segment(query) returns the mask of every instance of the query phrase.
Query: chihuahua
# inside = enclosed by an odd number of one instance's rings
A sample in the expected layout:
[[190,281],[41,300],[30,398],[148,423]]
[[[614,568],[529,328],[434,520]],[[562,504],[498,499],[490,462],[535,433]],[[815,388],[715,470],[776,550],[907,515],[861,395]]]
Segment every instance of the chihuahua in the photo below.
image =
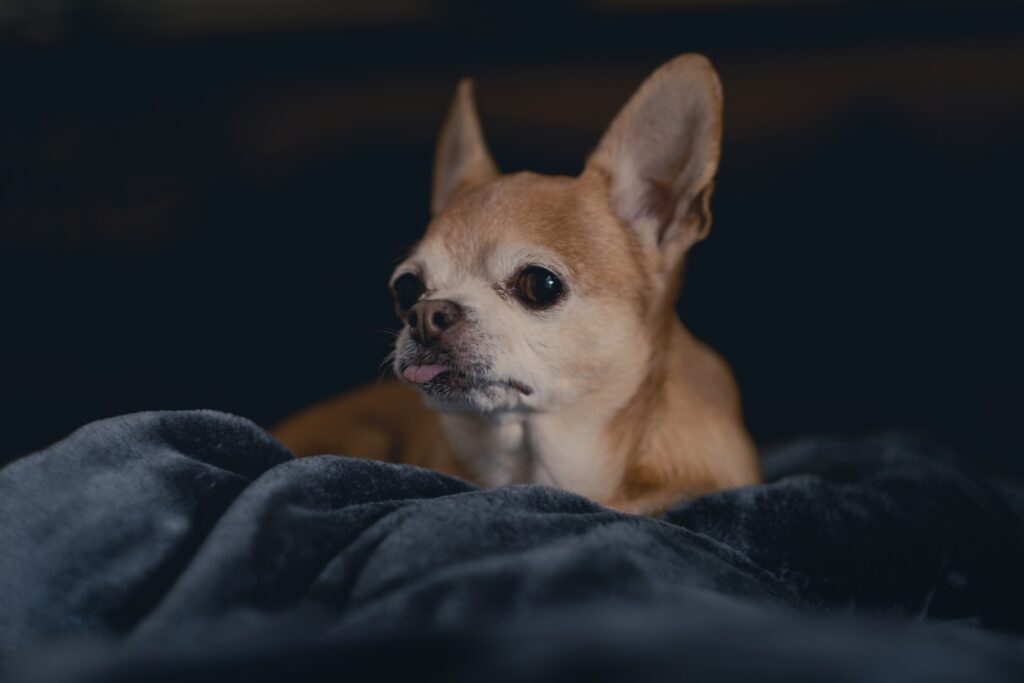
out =
[[328,452],[420,465],[456,474],[485,486],[524,483],[553,485],[627,512],[656,515],[681,500],[712,491],[759,482],[757,453],[744,425],[738,389],[727,362],[685,329],[674,310],[688,249],[707,235],[711,224],[710,201],[720,153],[722,97],[718,75],[705,57],[686,53],[661,66],[640,87],[612,123],[578,177],[550,177],[527,172],[501,175],[485,144],[468,79],[460,82],[437,145],[431,201],[432,218],[422,239],[389,280],[402,327],[393,354],[393,368],[400,381],[385,381],[314,407],[284,422],[274,433],[299,456]]

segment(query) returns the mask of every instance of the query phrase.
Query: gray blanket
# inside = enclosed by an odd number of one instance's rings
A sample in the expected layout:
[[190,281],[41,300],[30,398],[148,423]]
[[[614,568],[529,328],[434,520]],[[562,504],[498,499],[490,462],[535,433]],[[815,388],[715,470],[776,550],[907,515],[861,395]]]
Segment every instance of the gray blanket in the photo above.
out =
[[266,680],[338,680],[364,674],[378,680],[662,680],[859,681],[1024,680],[1024,509],[1019,491],[991,486],[937,444],[903,435],[798,441],[766,454],[770,484],[709,495],[674,508],[661,521],[613,512],[572,494],[533,485],[481,491],[457,479],[415,468],[332,456],[298,459],[245,419],[204,411],[131,415],[87,425],[62,442],[0,470],[0,677],[13,681]]

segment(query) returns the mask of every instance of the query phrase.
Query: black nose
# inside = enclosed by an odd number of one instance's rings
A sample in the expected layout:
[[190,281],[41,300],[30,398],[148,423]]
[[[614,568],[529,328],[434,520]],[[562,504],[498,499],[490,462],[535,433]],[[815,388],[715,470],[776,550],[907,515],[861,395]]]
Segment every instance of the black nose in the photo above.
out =
[[457,327],[463,318],[463,310],[458,304],[445,300],[424,300],[418,302],[410,308],[407,320],[412,337],[421,344],[428,345],[435,343],[445,332]]

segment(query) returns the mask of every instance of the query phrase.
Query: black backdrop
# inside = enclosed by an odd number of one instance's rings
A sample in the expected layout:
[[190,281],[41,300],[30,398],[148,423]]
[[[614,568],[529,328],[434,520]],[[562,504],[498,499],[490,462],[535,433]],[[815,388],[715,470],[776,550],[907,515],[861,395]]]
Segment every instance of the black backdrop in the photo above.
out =
[[359,21],[298,11],[285,23],[171,24],[119,14],[109,5],[68,2],[64,13],[41,15],[24,2],[0,21],[0,239],[3,286],[2,459],[42,447],[87,420],[143,409],[210,407],[245,415],[268,427],[292,410],[378,376],[394,322],[385,285],[391,266],[425,226],[433,139],[458,76],[473,74],[491,147],[503,168],[574,174],[620,103],[651,69],[681,51],[703,51],[719,66],[726,93],[725,145],[711,238],[694,250],[679,312],[693,331],[723,352],[737,370],[752,431],[763,443],[810,431],[921,426],[968,446],[980,458],[1021,466],[1021,267],[1020,165],[1024,149],[1024,10],[1012,3],[835,3],[820,5],[681,4],[643,12],[586,2],[488,6],[472,3],[423,3],[427,13]]

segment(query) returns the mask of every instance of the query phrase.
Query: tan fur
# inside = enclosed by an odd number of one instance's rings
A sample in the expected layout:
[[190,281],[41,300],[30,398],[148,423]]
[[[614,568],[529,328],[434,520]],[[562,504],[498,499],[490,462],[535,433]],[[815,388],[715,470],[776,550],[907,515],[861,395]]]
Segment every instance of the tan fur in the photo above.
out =
[[[438,145],[431,222],[421,243],[395,273],[422,272],[427,290],[423,297],[457,301],[473,310],[474,326],[468,337],[506,377],[537,389],[521,395],[511,390],[477,409],[462,407],[438,414],[425,407],[416,390],[388,381],[309,409],[280,425],[274,434],[297,454],[339,453],[433,467],[489,485],[520,482],[552,483],[626,512],[658,513],[679,500],[715,490],[757,482],[761,476],[754,446],[744,427],[738,390],[726,361],[685,330],[674,311],[686,250],[709,231],[712,179],[717,166],[721,125],[721,90],[713,70],[704,58],[690,55],[674,59],[649,78],[617,118],[578,178],[550,177],[527,173],[499,176],[483,140],[468,84],[461,84]],[[508,261],[524,250],[561,267],[570,297],[563,307],[544,315],[525,313],[510,299]],[[413,344],[406,329],[398,346]]]
[[389,379],[356,390],[311,406],[288,418],[273,428],[274,436],[300,457],[324,454],[347,455],[396,463],[403,463],[443,471],[469,480],[472,476],[451,454],[442,437],[436,414],[425,406],[416,389]]

